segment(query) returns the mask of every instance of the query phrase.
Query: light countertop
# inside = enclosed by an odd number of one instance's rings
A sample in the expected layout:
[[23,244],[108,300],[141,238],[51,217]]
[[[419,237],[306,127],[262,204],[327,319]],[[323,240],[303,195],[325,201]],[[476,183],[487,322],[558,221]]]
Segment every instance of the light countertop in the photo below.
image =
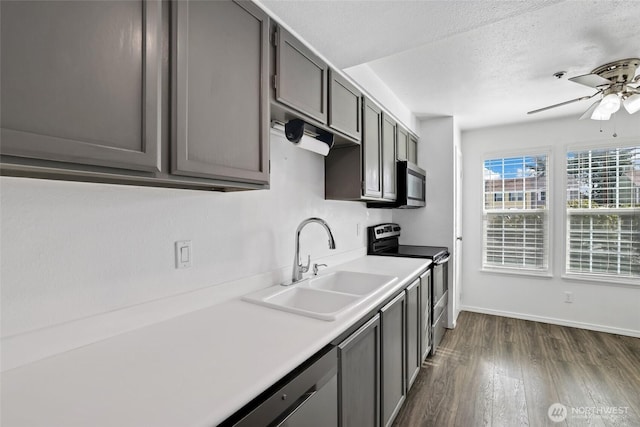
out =
[[396,276],[400,279],[342,315],[335,321],[319,320],[264,307],[236,299],[149,326],[2,373],[2,425],[7,427],[140,426],[212,426],[220,423],[352,326],[363,316],[406,285],[431,263],[426,259],[366,256],[328,270],[344,270]]

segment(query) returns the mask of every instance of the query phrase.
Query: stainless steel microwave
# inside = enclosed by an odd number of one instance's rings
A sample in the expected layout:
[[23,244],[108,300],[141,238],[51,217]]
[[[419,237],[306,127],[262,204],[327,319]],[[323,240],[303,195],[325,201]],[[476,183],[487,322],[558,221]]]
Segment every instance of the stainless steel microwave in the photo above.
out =
[[367,203],[367,207],[378,208],[400,208],[404,209],[419,208],[426,206],[426,172],[415,164],[407,161],[398,161],[396,165],[397,177],[396,183],[397,185],[397,198],[395,202],[373,202]]
[[415,164],[407,161],[397,161],[397,195],[396,208],[419,208],[426,206],[426,172]]

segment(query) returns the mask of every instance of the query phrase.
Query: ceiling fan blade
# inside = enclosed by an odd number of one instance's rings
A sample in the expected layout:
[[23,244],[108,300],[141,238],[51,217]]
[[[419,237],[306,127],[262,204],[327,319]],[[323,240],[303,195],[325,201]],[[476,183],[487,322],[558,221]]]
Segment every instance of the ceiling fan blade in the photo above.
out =
[[598,88],[600,86],[613,84],[613,82],[596,74],[588,74],[579,76],[569,78],[570,81],[594,88]]
[[601,92],[596,92],[596,94],[590,96],[586,96],[567,101],[549,106],[528,112],[527,114],[533,114],[544,111],[554,108],[562,106],[576,102],[592,98],[592,97]]
[[592,115],[595,109],[596,109],[600,102],[600,100],[598,100],[589,107],[583,114],[579,119],[580,120],[588,119],[591,118]]

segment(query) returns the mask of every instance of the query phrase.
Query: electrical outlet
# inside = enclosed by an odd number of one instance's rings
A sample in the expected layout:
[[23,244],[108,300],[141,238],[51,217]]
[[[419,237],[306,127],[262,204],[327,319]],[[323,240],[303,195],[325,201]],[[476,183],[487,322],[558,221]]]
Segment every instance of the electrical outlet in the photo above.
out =
[[566,291],[564,292],[565,296],[564,302],[567,303],[572,303],[573,301],[573,292],[570,291]]

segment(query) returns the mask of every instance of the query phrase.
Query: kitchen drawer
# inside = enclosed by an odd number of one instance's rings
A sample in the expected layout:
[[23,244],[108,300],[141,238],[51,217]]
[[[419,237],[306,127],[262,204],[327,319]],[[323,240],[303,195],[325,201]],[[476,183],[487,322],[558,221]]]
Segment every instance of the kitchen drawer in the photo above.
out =
[[446,309],[448,301],[448,292],[445,292],[445,293],[441,298],[439,301],[435,302],[435,304],[433,310],[433,314],[434,324],[436,318],[437,320],[440,316]]

